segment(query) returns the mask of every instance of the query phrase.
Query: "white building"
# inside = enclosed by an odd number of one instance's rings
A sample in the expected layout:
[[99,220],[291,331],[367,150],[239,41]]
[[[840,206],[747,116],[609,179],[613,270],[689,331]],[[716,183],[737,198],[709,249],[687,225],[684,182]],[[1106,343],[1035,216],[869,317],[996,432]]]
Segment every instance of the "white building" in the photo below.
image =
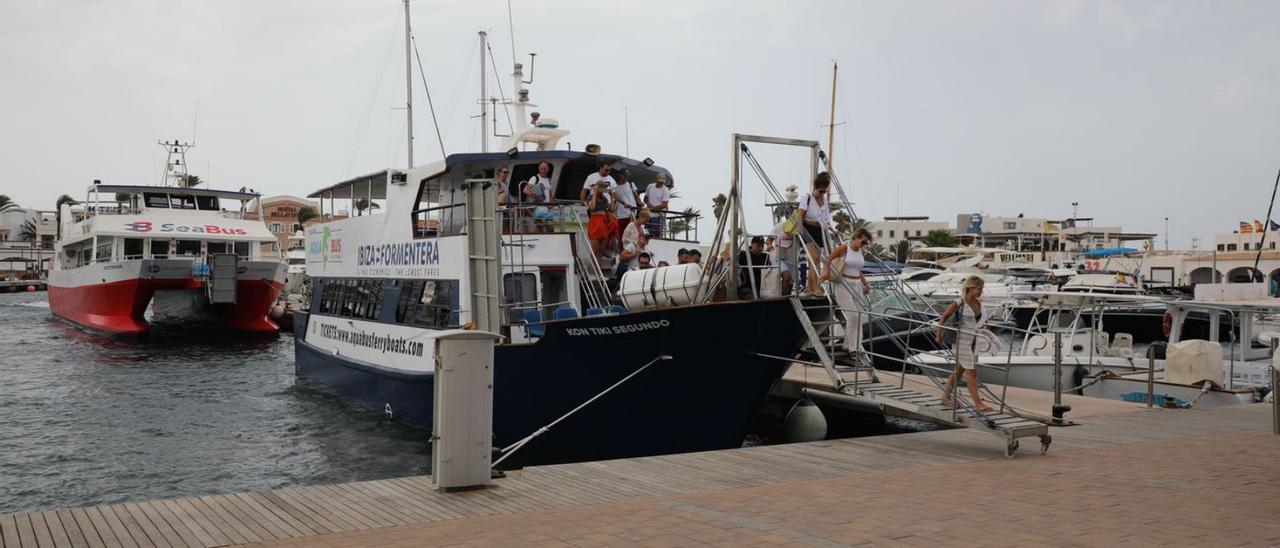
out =
[[[35,277],[47,270],[52,260],[57,228],[54,212],[29,209],[14,209],[0,213],[0,278],[21,277]],[[35,220],[36,236],[34,240],[24,239],[23,226],[29,220]]]
[[1079,218],[1059,220],[1019,215],[1015,217],[998,217],[972,213],[958,214],[955,232],[958,242],[979,247],[1000,247],[1021,251],[1056,251],[1079,252],[1107,248],[1130,247],[1141,249],[1157,236],[1153,233],[1127,233],[1119,226],[1095,226],[1092,218]]
[[892,246],[903,240],[914,241],[920,240],[932,230],[949,230],[947,223],[942,221],[930,221],[928,216],[887,216],[881,221],[873,221],[868,224],[868,228],[874,237],[875,242],[887,247]]

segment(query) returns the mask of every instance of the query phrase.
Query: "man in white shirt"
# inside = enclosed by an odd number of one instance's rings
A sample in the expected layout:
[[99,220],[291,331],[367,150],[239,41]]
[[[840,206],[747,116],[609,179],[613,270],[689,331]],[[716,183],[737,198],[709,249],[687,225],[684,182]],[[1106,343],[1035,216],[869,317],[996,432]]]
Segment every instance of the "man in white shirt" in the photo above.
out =
[[528,204],[538,204],[531,213],[525,215],[532,217],[536,228],[542,232],[547,232],[550,211],[543,204],[550,202],[550,181],[549,177],[550,165],[547,161],[538,164],[538,172],[527,181],[521,184],[522,202]]
[[612,163],[610,160],[601,158],[598,163],[598,171],[587,176],[580,193],[580,200],[585,203],[589,197],[591,189],[600,181],[605,181],[611,190],[617,183],[609,173]]
[[655,212],[649,221],[647,228],[651,237],[660,237],[664,229],[665,221],[665,213],[668,208],[671,195],[670,190],[667,186],[667,178],[666,174],[658,173],[654,182],[648,186],[644,194],[644,202],[649,209]]
[[629,181],[629,170],[623,169],[618,172],[618,182],[610,188],[615,203],[615,215],[618,220],[617,238],[621,240],[624,232],[633,217],[633,212],[637,207],[639,202],[637,189],[634,184]]

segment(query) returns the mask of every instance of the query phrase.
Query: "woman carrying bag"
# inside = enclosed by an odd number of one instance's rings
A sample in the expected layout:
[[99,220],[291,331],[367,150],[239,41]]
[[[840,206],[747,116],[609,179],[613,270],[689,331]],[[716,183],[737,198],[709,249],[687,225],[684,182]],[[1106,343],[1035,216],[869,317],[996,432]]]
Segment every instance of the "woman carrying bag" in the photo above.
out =
[[[943,404],[949,406],[953,404],[952,395],[962,372],[974,406],[980,413],[993,410],[983,402],[979,393],[976,369],[976,331],[984,322],[981,298],[983,293],[984,281],[979,276],[970,276],[963,284],[962,299],[953,303],[947,308],[939,319],[939,325],[935,333],[935,341],[940,345],[946,341],[951,342],[952,350],[955,357],[956,367],[948,379],[942,398]],[[947,326],[945,336],[943,326]]]
[[835,249],[826,260],[825,269],[821,278],[831,280],[834,297],[845,318],[845,336],[843,348],[856,358],[856,352],[862,350],[862,313],[868,302],[870,286],[862,272],[865,262],[863,250],[872,240],[870,232],[862,227],[853,232],[850,242]]
[[800,201],[799,208],[794,215],[800,221],[800,225],[794,228],[804,230],[809,235],[804,239],[804,246],[810,258],[812,268],[808,277],[806,293],[817,296],[823,295],[822,278],[816,274],[821,271],[822,250],[825,246],[824,239],[825,233],[831,222],[828,196],[831,180],[828,172],[821,172],[815,178],[812,191]]

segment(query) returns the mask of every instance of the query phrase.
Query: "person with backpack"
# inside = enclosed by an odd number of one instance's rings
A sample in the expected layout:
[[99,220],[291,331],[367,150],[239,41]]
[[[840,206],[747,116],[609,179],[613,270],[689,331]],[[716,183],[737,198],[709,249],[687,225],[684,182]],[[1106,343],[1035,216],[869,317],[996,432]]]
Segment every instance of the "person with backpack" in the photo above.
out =
[[948,306],[940,318],[935,334],[935,340],[940,346],[946,341],[950,342],[956,365],[947,381],[942,399],[943,404],[949,406],[954,403],[952,397],[959,378],[963,374],[975,409],[980,412],[992,411],[992,408],[984,403],[978,390],[976,344],[976,332],[985,322],[981,300],[985,283],[981,277],[971,276],[964,281],[961,294],[962,298]]
[[796,215],[801,222],[801,229],[807,233],[807,237],[803,238],[805,250],[808,254],[812,268],[807,277],[807,294],[818,296],[823,295],[822,280],[818,274],[822,271],[823,256],[822,251],[825,246],[825,234],[832,222],[828,197],[831,180],[829,173],[824,171],[817,175],[813,183],[813,190],[799,201],[799,209]]

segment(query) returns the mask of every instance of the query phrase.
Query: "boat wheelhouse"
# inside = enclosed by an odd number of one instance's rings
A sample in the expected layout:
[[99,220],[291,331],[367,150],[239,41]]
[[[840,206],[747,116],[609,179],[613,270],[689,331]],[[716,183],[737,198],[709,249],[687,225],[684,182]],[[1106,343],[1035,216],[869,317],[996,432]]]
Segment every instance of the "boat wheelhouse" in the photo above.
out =
[[49,275],[49,301],[52,314],[89,329],[113,335],[137,335],[148,331],[150,324],[144,315],[149,305],[154,308],[153,318],[218,323],[230,330],[257,333],[275,333],[279,328],[266,317],[283,285],[284,265],[276,255],[263,256],[261,244],[276,240],[261,221],[245,219],[243,207],[258,197],[257,193],[164,186],[93,184],[88,190],[86,201],[79,206],[62,205],[55,264]]

